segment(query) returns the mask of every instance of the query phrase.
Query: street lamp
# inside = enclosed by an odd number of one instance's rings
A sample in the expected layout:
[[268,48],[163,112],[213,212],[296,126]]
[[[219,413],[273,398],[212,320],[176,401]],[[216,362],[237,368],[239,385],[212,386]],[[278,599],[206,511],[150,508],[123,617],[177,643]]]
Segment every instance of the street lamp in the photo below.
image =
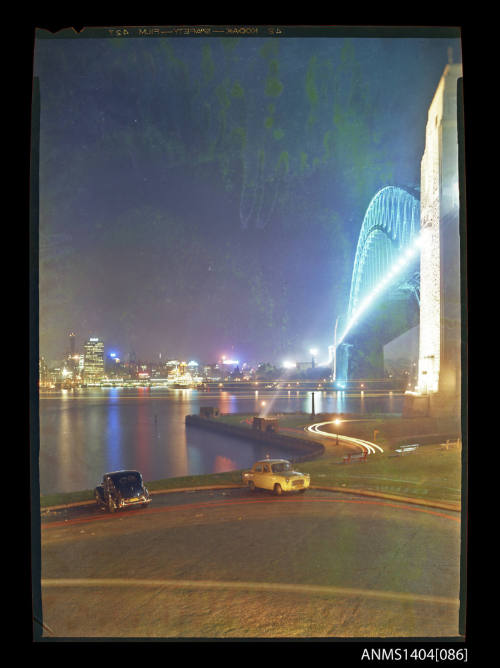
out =
[[341,424],[341,420],[337,419],[334,422],[337,427],[336,442],[337,447],[339,445],[339,441],[338,426],[339,425]]

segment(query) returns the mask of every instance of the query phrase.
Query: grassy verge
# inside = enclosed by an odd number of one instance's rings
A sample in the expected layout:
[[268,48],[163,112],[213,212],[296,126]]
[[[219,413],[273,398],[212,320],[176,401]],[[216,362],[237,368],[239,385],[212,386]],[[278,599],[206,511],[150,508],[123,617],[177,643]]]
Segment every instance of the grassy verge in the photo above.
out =
[[[376,442],[384,448],[384,453],[370,456],[365,463],[342,464],[343,449],[334,445],[334,439],[320,439],[325,446],[325,454],[320,458],[299,464],[297,469],[311,474],[313,486],[345,487],[395,495],[453,502],[460,502],[461,474],[461,451],[455,449],[443,450],[437,442],[422,445],[417,452],[403,456],[394,456],[394,447],[422,430],[430,435],[441,427],[430,421],[403,421],[397,416],[384,416],[373,415],[351,421],[347,419],[342,425],[342,433],[371,441],[377,429]],[[228,484],[241,484],[240,470],[222,473],[179,477],[146,482],[149,491]],[[303,428],[309,424],[328,420],[329,416],[316,415],[313,420],[306,414],[288,414],[280,417],[280,430],[288,435],[302,438],[313,437]],[[93,489],[78,492],[46,495],[41,497],[41,508],[58,505],[93,500]],[[239,415],[226,415],[219,418],[231,424],[251,428],[251,416]]]
[[[149,491],[154,491],[194,487],[198,487],[227,484],[241,484],[241,471],[231,471],[223,473],[200,475],[187,476],[163,479],[152,481],[147,481],[146,485]],[[40,500],[41,508],[93,500],[94,498],[94,489],[75,492],[42,495]]]
[[311,475],[313,484],[319,486],[345,487],[408,497],[459,503],[461,498],[461,454],[457,451],[443,451],[437,445],[424,446],[417,452],[402,457],[383,454],[371,455],[365,463],[342,464],[328,456],[317,461],[306,463],[303,467]]

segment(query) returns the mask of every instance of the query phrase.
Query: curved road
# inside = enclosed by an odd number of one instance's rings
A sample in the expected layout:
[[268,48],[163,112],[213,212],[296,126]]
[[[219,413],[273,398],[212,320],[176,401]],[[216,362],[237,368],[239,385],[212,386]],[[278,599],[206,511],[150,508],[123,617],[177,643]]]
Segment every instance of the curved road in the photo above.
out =
[[335,420],[331,420],[310,425],[305,430],[311,433],[336,440],[338,444],[346,445],[357,448],[363,453],[370,454],[378,453],[383,453],[383,448],[379,445],[369,441],[339,434],[335,432],[320,429],[320,427],[329,426],[335,430],[336,422]]
[[149,509],[125,511],[111,515],[90,506],[48,513],[42,520],[42,593],[44,637],[230,638],[257,637],[458,637],[460,522],[459,513],[316,490],[297,496],[275,497],[263,490],[253,493],[243,488],[158,494]]

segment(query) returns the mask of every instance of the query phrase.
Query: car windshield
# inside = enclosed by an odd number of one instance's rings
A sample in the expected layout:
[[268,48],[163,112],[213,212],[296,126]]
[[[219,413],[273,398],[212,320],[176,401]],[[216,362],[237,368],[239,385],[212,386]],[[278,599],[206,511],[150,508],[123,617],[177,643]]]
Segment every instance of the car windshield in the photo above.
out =
[[128,473],[118,476],[114,477],[114,481],[116,486],[122,493],[132,495],[141,491],[142,489],[142,483],[140,475],[132,473]]
[[134,483],[140,484],[140,479],[138,475],[136,474],[128,474],[118,478],[118,484],[120,485]]
[[293,470],[289,462],[280,462],[272,465],[272,471],[275,473],[289,471]]

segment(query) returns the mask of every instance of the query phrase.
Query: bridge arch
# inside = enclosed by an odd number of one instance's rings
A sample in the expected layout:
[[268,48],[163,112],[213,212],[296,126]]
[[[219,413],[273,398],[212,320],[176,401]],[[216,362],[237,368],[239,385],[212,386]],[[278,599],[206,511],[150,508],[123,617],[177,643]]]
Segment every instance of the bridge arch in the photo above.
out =
[[417,192],[409,188],[386,186],[377,192],[370,202],[364,217],[358,241],[353,270],[347,315],[348,321],[352,319],[365,298],[373,293],[398,261],[404,251],[412,246],[418,238],[420,230],[420,203]]
[[370,202],[363,219],[356,249],[347,311],[335,336],[333,378],[339,380],[353,377],[380,378],[384,375],[383,346],[415,325],[419,303],[420,275],[419,271],[420,245],[420,207],[419,192],[408,187],[386,186],[377,192]]

